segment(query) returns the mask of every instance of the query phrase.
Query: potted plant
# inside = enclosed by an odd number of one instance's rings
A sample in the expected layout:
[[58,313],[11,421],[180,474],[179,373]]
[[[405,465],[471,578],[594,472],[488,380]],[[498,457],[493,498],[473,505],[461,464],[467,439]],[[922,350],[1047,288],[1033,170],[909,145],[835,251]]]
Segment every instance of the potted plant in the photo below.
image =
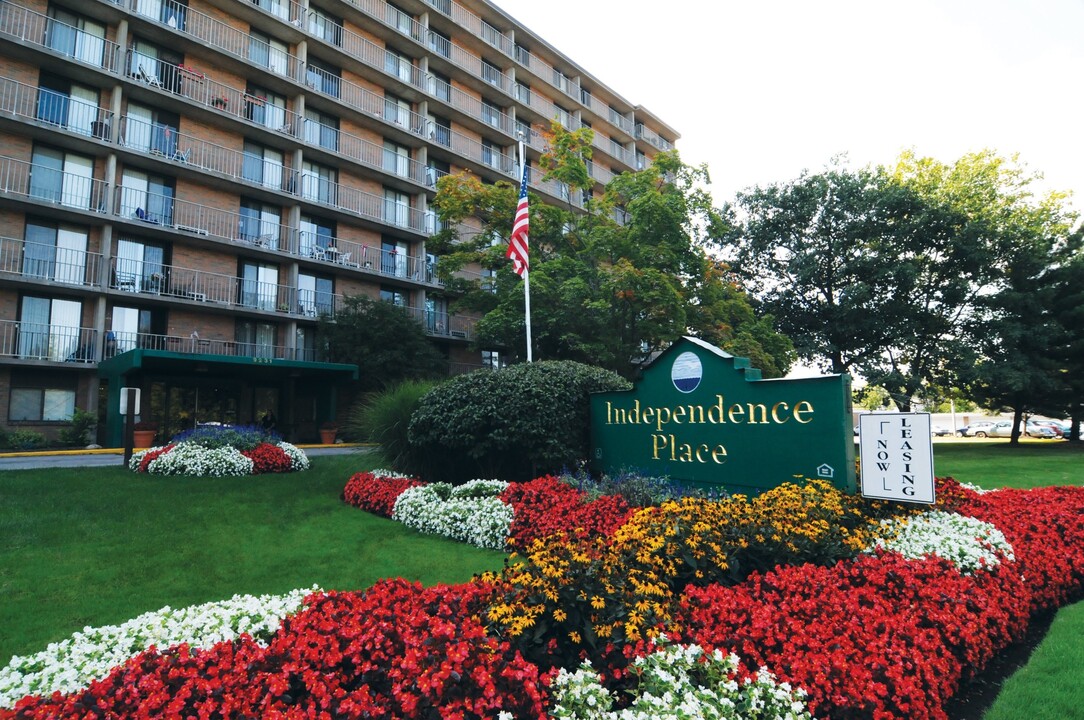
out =
[[157,423],[150,421],[139,421],[134,425],[133,432],[133,444],[135,448],[148,448],[153,446],[158,427]]
[[224,96],[217,96],[212,98],[212,106],[224,109],[227,107],[228,99]]
[[338,427],[334,422],[329,421],[322,424],[319,429],[322,444],[330,445],[335,443]]

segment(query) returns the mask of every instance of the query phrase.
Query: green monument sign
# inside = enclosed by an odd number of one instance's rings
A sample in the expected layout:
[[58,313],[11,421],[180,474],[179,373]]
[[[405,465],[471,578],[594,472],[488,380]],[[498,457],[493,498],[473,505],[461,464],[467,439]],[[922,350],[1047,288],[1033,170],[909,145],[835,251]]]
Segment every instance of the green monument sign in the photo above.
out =
[[850,494],[856,490],[850,383],[847,374],[801,379],[761,379],[759,370],[750,367],[748,359],[735,357],[703,341],[686,336],[674,344],[650,363],[633,390],[598,393],[591,397],[592,467],[598,472],[614,473],[629,468],[701,487],[719,487],[731,492],[757,493],[803,476],[823,478]]

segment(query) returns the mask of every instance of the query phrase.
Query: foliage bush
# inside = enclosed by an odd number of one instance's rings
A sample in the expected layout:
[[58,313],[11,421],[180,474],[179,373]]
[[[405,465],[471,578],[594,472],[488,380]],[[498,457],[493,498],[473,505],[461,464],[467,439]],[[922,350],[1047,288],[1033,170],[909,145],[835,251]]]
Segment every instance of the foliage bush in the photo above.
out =
[[37,449],[45,446],[47,442],[46,437],[41,433],[36,431],[23,429],[18,429],[8,434],[6,440],[7,446],[16,451],[24,451]]
[[70,420],[69,426],[60,430],[58,438],[62,444],[72,446],[82,446],[88,444],[87,434],[97,425],[97,418],[95,414],[76,408]]
[[435,386],[436,382],[421,380],[406,380],[386,390],[366,395],[352,407],[344,429],[346,436],[378,443],[381,453],[393,469],[407,473],[416,472],[419,468],[411,467],[411,457],[408,434],[411,418],[422,397]]
[[485,370],[458,376],[434,388],[422,398],[412,418],[409,431],[412,461],[424,466],[425,478],[458,483],[474,477],[498,477],[512,481],[522,481],[575,464],[588,456],[590,392],[630,389],[630,384],[615,373],[570,361],[545,361],[518,365],[497,371]]

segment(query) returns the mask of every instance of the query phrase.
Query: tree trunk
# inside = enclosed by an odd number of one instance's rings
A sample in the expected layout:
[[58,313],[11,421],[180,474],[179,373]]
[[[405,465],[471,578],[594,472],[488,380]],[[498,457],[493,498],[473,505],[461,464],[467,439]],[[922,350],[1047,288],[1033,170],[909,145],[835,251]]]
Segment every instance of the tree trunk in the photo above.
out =
[[1019,407],[1014,408],[1013,423],[1011,434],[1010,445],[1018,445],[1020,436],[1020,428],[1023,416],[1023,409]]
[[1070,420],[1070,430],[1069,441],[1075,443],[1081,443],[1081,428],[1082,416],[1084,409],[1084,404],[1078,403],[1073,405]]

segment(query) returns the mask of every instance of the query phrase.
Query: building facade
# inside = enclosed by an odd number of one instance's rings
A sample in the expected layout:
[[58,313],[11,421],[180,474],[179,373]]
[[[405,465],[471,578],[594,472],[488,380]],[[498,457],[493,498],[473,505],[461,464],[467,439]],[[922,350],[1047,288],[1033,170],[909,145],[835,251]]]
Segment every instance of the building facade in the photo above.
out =
[[555,118],[571,129],[589,125],[596,132],[591,172],[600,189],[614,174],[641,168],[678,138],[657,116],[623,99],[488,1],[425,0],[0,0],[0,422],[9,430],[28,429],[54,436],[77,407],[100,415],[99,441],[118,445],[121,429],[116,411],[121,387],[141,387],[142,417],[159,423],[163,436],[200,422],[253,422],[269,409],[291,440],[314,439],[318,425],[339,415],[344,401],[336,390],[357,374],[357,367],[323,363],[315,337],[319,317],[334,314],[345,296],[363,294],[408,307],[457,371],[482,365],[471,347],[474,318],[451,313],[425,241],[439,226],[429,207],[439,176],[466,170],[489,182],[517,177],[516,138],[527,141],[531,189],[550,202],[583,202],[535,170],[545,142],[537,131]]

